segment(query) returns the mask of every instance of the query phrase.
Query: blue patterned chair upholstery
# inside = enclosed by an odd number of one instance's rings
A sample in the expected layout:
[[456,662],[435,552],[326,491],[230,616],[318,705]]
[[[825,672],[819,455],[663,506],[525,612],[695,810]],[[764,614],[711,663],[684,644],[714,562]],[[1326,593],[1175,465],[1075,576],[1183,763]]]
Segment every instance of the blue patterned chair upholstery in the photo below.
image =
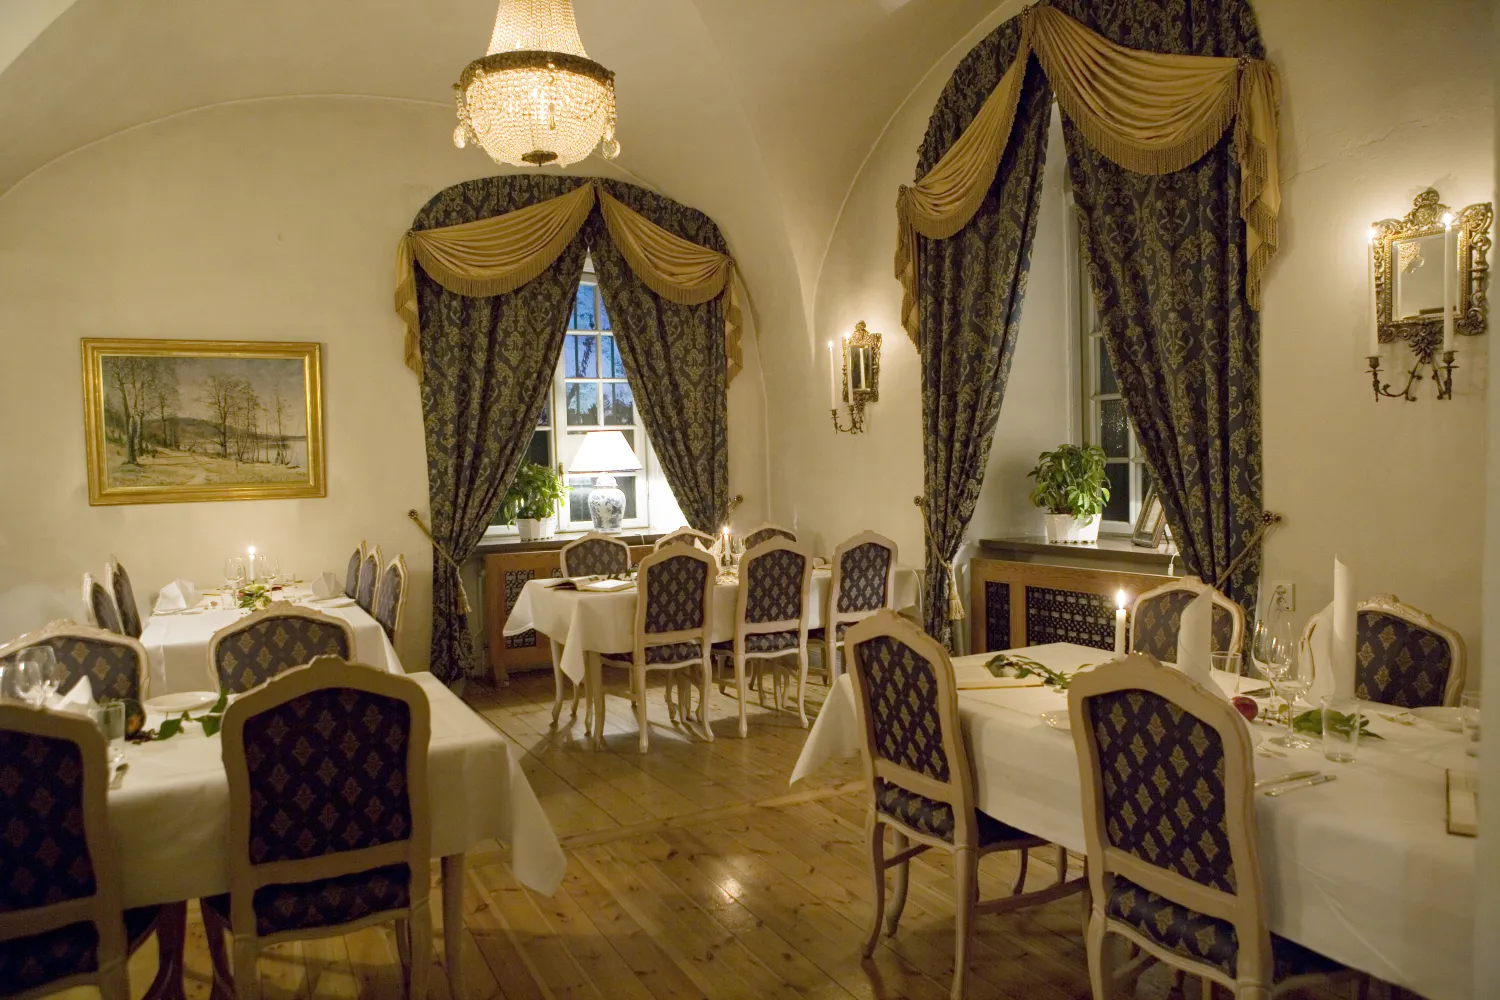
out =
[[766,524],[750,532],[744,539],[744,544],[747,551],[769,540],[776,538],[781,538],[794,543],[798,540],[796,534],[789,529],[773,524]]
[[1466,651],[1458,634],[1417,609],[1401,604],[1393,595],[1382,595],[1358,606],[1356,636],[1356,694],[1360,699],[1407,708],[1456,705],[1464,686]]
[[55,661],[64,673],[58,690],[66,694],[82,677],[88,677],[94,700],[110,699],[143,702],[149,698],[149,676],[146,650],[137,640],[108,631],[63,620],[50,624],[40,631],[20,637],[0,650],[0,664],[14,663],[20,652],[34,646],[46,646],[52,649]]
[[654,544],[654,550],[658,551],[667,547],[682,545],[696,545],[706,550],[713,546],[715,541],[714,537],[706,533],[687,527],[676,530],[661,538]]
[[354,598],[359,607],[372,615],[381,566],[381,554],[378,546],[367,554],[361,566]]
[[[426,696],[414,681],[355,664],[327,658],[290,672],[233,703],[223,717],[223,757],[230,788],[230,892],[201,901],[219,986],[234,996],[233,983],[253,978],[259,948],[276,941],[341,934],[355,926],[396,920],[399,936],[411,935],[411,995],[424,997],[426,970],[431,960],[431,919],[427,908],[430,844],[427,774],[430,712]],[[225,966],[222,941],[227,930],[235,939],[233,974]]]
[[91,574],[85,573],[83,579],[83,600],[85,607],[87,623],[118,634],[125,634],[119,611],[112,596],[104,586],[93,578]]
[[359,577],[364,557],[363,544],[351,553],[346,570],[346,577],[344,585],[344,596],[351,598],[355,598],[358,592]]
[[[1265,995],[1348,973],[1337,963],[1268,932],[1256,850],[1250,737],[1244,721],[1227,701],[1148,655],[1135,652],[1124,659],[1076,675],[1069,689],[1069,711],[1080,766],[1093,902],[1087,939],[1091,969],[1100,970],[1093,987],[1100,996],[1113,975],[1105,936],[1118,933],[1168,964],[1236,990],[1241,981],[1275,984]],[[1181,879],[1202,888],[1185,902]]]
[[209,644],[210,678],[216,688],[234,694],[250,690],[288,670],[308,663],[318,656],[334,656],[347,660],[353,655],[354,642],[351,628],[341,619],[279,601],[216,632]]
[[372,615],[382,628],[391,642],[396,642],[403,616],[408,584],[408,572],[403,556],[398,555],[386,568],[382,575],[376,594]]
[[[735,638],[715,643],[713,652],[718,663],[733,668],[738,701],[740,736],[748,736],[745,699],[748,661],[767,662],[778,669],[781,663],[795,655],[797,661],[798,711],[804,728],[807,724],[804,695],[807,670],[807,630],[812,572],[812,550],[773,532],[762,543],[746,551],[740,566],[740,585],[736,600]],[[774,677],[776,708],[781,709],[782,689],[779,671]]]
[[[1190,603],[1208,588],[1192,577],[1138,596],[1132,616],[1131,651],[1148,654],[1164,662],[1175,662],[1181,615]],[[1215,592],[1211,627],[1213,651],[1237,653],[1242,651],[1244,630],[1244,611],[1222,594]]]
[[149,935],[164,907],[152,906],[121,912],[119,872],[107,826],[105,800],[108,777],[104,741],[92,723],[78,716],[0,704],[0,831],[4,831],[4,850],[0,852],[0,912],[10,917],[25,914],[24,933],[0,940],[0,996],[48,993],[75,985],[95,984],[107,1000],[126,1000],[129,990],[124,959]]
[[564,577],[607,576],[628,573],[631,562],[629,545],[621,540],[598,534],[591,533],[564,546],[560,552],[561,571]]
[[824,626],[810,630],[809,640],[822,645],[824,678],[831,684],[839,674],[841,665],[839,650],[849,626],[891,606],[894,596],[892,592],[897,550],[895,542],[872,532],[863,532],[845,541],[834,550],[827,611]]
[[[601,665],[630,671],[638,723],[640,752],[647,752],[649,741],[645,698],[646,675],[649,670],[701,668],[701,690],[706,700],[710,667],[709,653],[712,628],[712,595],[716,580],[715,558],[701,548],[673,544],[658,549],[641,561],[637,573],[637,608],[633,649],[600,655]],[[602,692],[595,692],[594,731],[602,736]],[[706,709],[699,707],[706,741],[713,737],[706,723]]]
[[[954,997],[963,997],[972,917],[979,913],[1001,912],[1051,901],[1083,889],[1083,878],[1067,881],[1066,852],[1059,848],[1056,881],[1042,890],[1021,893],[1028,851],[1047,842],[977,811],[968,750],[964,741],[952,664],[941,645],[888,609],[852,625],[847,635],[847,647],[869,794],[868,832],[876,889],[874,921],[863,954],[870,957],[879,938],[885,906],[885,869],[898,868],[896,892],[886,931],[895,934],[904,905],[910,856],[928,849],[940,849],[952,855],[957,916]],[[1006,850],[1021,851],[1020,874],[1013,895],[979,902],[978,863],[983,855]],[[895,855],[887,861],[885,844],[887,827],[893,835]]]
[[121,624],[121,632],[133,638],[139,638],[142,632],[142,622],[130,577],[122,565],[112,556],[106,564],[106,581],[107,587],[114,600]]

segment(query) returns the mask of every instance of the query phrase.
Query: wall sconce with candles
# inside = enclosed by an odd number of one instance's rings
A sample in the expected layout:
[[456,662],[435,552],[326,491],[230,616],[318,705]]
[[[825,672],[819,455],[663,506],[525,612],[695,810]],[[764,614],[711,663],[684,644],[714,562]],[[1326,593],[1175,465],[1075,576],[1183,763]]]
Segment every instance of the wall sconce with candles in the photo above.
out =
[[[840,364],[835,364],[834,341],[828,341],[830,377],[831,413],[836,433],[861,433],[864,429],[864,405],[878,400],[881,334],[868,331],[864,321],[858,321],[852,333],[846,333],[841,337]],[[848,406],[850,417],[849,427],[840,424],[839,410],[841,403]]]
[[[1493,212],[1491,203],[1474,204],[1456,213],[1440,202],[1438,193],[1429,187],[1416,197],[1413,209],[1403,219],[1385,219],[1371,227],[1369,234],[1369,298],[1371,310],[1367,358],[1376,400],[1385,397],[1415,401],[1414,384],[1423,379],[1423,368],[1430,369],[1440,400],[1451,399],[1458,335],[1475,336],[1487,332],[1488,253]],[[1379,344],[1406,340],[1416,357],[1404,387],[1397,393],[1381,380]]]

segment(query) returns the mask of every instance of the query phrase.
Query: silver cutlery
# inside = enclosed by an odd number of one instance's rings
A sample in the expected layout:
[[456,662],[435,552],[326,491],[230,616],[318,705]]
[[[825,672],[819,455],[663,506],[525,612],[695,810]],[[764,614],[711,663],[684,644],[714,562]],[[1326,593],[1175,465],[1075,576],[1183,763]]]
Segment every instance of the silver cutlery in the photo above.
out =
[[1281,751],[1272,749],[1263,745],[1258,745],[1254,747],[1254,753],[1259,756],[1271,758],[1284,758],[1288,755]]
[[1295,783],[1281,785],[1263,792],[1268,797],[1276,797],[1292,791],[1326,783],[1336,780],[1337,775],[1325,774]]
[[1254,788],[1258,789],[1272,785],[1316,777],[1321,773],[1316,770],[1304,770],[1290,772],[1283,775],[1259,779],[1254,782]]

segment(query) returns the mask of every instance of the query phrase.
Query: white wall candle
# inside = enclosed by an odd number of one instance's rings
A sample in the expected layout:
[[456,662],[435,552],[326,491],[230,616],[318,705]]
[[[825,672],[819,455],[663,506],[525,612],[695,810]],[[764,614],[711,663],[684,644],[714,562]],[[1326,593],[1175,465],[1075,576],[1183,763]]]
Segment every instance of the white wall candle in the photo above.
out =
[[1126,625],[1127,613],[1126,608],[1127,596],[1122,589],[1116,594],[1117,608],[1115,615],[1115,631],[1114,650],[1117,656],[1123,656],[1126,652]]
[[1367,295],[1370,307],[1369,338],[1367,356],[1372,357],[1379,355],[1379,312],[1376,273],[1376,234],[1372,227],[1367,238]]
[[830,377],[830,408],[836,411],[839,407],[837,370],[835,365],[834,344],[830,339],[828,343],[828,353]]
[[1447,352],[1454,351],[1454,320],[1455,272],[1457,265],[1455,235],[1452,223],[1453,219],[1452,214],[1445,214],[1443,220],[1445,225],[1443,259],[1443,330],[1442,351]]
[[255,565],[255,556],[256,550],[253,544],[248,547],[248,565],[247,570],[249,583],[254,583],[256,578]]

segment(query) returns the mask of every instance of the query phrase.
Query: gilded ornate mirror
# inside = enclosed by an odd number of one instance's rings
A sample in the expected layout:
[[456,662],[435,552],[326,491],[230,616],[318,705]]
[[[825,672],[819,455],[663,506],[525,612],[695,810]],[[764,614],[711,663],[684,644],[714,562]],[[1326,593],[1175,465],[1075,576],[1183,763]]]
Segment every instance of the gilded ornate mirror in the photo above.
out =
[[865,403],[878,401],[881,334],[868,332],[865,322],[859,320],[851,334],[845,336],[843,341],[844,401],[853,408],[862,408]]
[[[1444,267],[1452,268],[1455,302],[1454,332],[1472,337],[1487,330],[1488,253],[1491,243],[1492,204],[1482,202],[1456,212],[1440,202],[1438,192],[1430,187],[1416,197],[1413,208],[1404,218],[1383,220],[1374,224],[1371,231],[1379,341],[1408,340],[1417,350],[1430,349],[1442,339]],[[1453,227],[1454,261],[1446,260],[1446,219]]]

